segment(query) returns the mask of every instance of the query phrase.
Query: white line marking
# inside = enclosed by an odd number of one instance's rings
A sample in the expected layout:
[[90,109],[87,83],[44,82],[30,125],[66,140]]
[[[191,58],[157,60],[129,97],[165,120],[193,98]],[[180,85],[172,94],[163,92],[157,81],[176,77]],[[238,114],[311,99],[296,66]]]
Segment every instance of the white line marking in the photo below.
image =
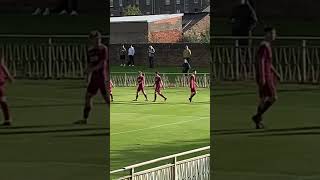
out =
[[153,126],[145,128],[138,129],[134,130],[126,131],[115,133],[111,133],[111,137],[113,135],[125,134],[129,133],[142,131],[147,130],[160,128],[162,127],[174,125],[188,123],[188,122],[199,121],[205,119],[209,119],[209,117],[202,117],[204,118],[192,119],[194,120],[181,121],[173,123],[164,124],[156,126]]

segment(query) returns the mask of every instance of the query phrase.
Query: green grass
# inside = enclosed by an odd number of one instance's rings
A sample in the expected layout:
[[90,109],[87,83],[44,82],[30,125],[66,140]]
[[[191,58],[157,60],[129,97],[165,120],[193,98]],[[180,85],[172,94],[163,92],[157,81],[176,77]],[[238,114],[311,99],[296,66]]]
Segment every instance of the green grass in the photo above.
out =
[[[126,67],[117,66],[113,65],[111,68],[111,72],[136,72],[141,71],[150,73],[154,73],[154,72],[158,71],[161,73],[180,73],[182,72],[182,68],[180,67],[156,67],[153,69],[149,68],[145,66],[138,66],[130,67],[126,66]],[[198,73],[208,73],[210,72],[210,68],[209,67],[207,68],[198,68],[196,69]]]
[[243,180],[267,180],[271,179],[276,180],[315,180],[320,178],[320,173],[319,164],[320,158],[319,154],[320,150],[320,146],[317,140],[320,134],[319,119],[320,113],[319,108],[320,90],[318,86],[304,85],[281,85],[278,92],[279,100],[264,116],[266,128],[265,130],[255,130],[250,118],[256,110],[257,97],[255,84],[245,83],[225,83],[223,84],[216,84],[212,92],[214,105],[214,119],[211,130],[212,134],[214,165],[214,180],[228,180],[232,179]]
[[168,88],[163,91],[164,95],[168,97],[167,103],[159,96],[156,103],[151,102],[153,99],[153,89],[149,88],[147,90],[149,102],[145,102],[143,95],[140,95],[137,103],[132,101],[135,97],[135,88],[123,88],[119,87],[113,89],[115,101],[111,107],[111,169],[113,170],[145,161],[177,153],[202,147],[209,145],[209,114],[210,108],[209,93],[209,89],[199,89],[198,95],[194,97],[194,102],[190,104],[188,100],[189,92],[189,88]]
[[82,81],[31,81],[17,80],[16,83],[8,86],[8,99],[14,123],[12,127],[8,128],[0,127],[0,159],[1,179],[16,180],[26,179],[40,180],[44,179],[49,180],[72,180],[70,179],[85,180],[92,179],[96,180],[105,179],[108,159],[107,155],[108,151],[107,141],[108,127],[107,121],[108,113],[100,97],[95,98],[95,105],[92,112],[89,125],[82,126],[71,124],[75,121],[81,119],[82,115],[83,103],[85,90]]

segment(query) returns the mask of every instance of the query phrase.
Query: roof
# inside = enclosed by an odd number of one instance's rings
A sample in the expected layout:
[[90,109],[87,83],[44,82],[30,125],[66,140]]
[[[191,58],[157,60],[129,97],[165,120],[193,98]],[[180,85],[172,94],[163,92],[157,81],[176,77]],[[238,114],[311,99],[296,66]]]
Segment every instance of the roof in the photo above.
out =
[[182,21],[183,31],[184,32],[188,31],[191,28],[200,21],[208,15],[210,15],[206,12],[201,12],[197,13],[188,13],[184,14]]
[[162,14],[160,15],[156,15],[138,16],[132,16],[114,17],[110,17],[110,22],[113,23],[131,22],[148,22],[148,23],[172,18],[181,17],[184,15],[182,14]]

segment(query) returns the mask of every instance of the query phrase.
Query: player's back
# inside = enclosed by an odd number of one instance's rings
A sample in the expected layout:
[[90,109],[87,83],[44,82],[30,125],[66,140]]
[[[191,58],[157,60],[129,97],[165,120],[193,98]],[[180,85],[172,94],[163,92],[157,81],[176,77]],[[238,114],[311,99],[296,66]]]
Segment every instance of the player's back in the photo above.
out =
[[5,82],[7,78],[7,75],[4,69],[5,68],[1,63],[0,66],[0,85],[3,85]]

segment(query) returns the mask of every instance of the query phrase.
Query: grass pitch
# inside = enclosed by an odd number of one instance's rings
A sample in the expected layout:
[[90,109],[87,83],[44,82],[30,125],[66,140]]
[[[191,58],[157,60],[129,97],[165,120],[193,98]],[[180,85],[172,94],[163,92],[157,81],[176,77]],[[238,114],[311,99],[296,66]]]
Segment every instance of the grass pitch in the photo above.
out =
[[49,180],[69,180],[73,179],[82,180],[86,180],[90,179],[95,180],[105,179],[107,175],[108,149],[107,143],[108,127],[107,121],[108,117],[108,113],[102,99],[98,95],[95,99],[95,104],[91,116],[89,125],[72,125],[74,121],[81,119],[85,93],[84,82],[76,80],[64,81],[32,81],[18,80],[13,84],[8,86],[8,99],[11,112],[14,122],[13,126],[8,128],[0,127],[0,166],[1,172],[0,179],[15,180],[27,179],[40,180],[44,179]]
[[167,88],[162,93],[169,98],[165,103],[162,98],[158,96],[157,102],[153,103],[154,94],[154,90],[150,87],[146,90],[148,94],[149,102],[145,102],[143,94],[139,96],[138,102],[134,102],[136,89],[134,88],[128,88],[116,87],[113,90],[115,100],[111,107],[111,149],[110,153],[111,163],[111,169],[113,170],[145,161],[185,151],[210,145],[209,136],[209,121],[210,102],[209,89],[199,89],[198,95],[194,97],[194,102],[190,103],[188,100],[190,92],[188,88]]
[[279,100],[264,116],[266,129],[262,130],[255,130],[250,118],[256,110],[257,97],[255,84],[247,83],[226,83],[224,84],[216,84],[212,92],[214,107],[214,119],[212,123],[211,136],[213,147],[212,155],[213,159],[213,169],[214,173],[213,178],[216,180],[228,180],[232,179],[243,180],[313,180],[320,179],[319,158],[320,145],[316,141],[320,134],[319,117],[320,113],[319,108],[320,91],[319,86],[305,85],[281,85],[278,92]]

